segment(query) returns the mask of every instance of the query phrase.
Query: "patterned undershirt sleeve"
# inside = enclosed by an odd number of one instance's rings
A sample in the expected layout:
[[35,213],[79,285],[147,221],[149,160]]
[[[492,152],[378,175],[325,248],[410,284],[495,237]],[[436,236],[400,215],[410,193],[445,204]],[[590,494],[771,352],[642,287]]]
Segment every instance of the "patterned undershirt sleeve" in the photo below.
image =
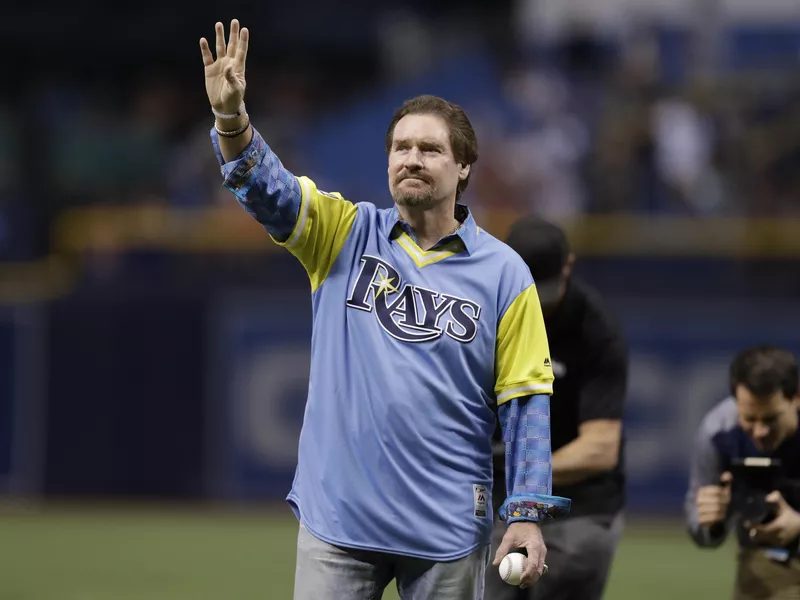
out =
[[550,396],[542,394],[514,399],[499,407],[499,414],[506,450],[506,484],[508,498],[501,509],[501,517],[510,523],[520,519],[537,521],[548,520],[568,513],[571,502],[567,499],[552,496],[552,465],[550,427]]

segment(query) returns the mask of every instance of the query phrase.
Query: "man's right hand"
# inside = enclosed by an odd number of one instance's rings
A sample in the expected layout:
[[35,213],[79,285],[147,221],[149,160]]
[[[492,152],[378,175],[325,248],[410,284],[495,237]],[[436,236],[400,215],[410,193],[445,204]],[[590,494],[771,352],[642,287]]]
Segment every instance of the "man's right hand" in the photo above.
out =
[[245,66],[250,34],[246,28],[240,30],[239,21],[235,19],[230,24],[230,43],[226,46],[223,24],[219,22],[215,23],[216,43],[216,61],[211,52],[208,42],[205,38],[201,38],[200,45],[205,73],[205,81],[207,94],[212,107],[220,113],[229,114],[236,114],[243,101],[246,86],[245,77]]
[[712,485],[699,488],[696,499],[696,503],[698,519],[698,524],[702,526],[711,526],[726,520],[731,498],[731,488],[732,476],[730,472],[724,472],[721,477],[719,485]]

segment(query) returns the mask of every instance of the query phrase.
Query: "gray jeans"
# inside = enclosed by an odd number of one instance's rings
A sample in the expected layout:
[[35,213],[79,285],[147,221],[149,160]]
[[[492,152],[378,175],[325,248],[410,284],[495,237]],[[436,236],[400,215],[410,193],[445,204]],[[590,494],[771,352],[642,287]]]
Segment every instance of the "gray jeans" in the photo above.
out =
[[[549,569],[548,574],[539,580],[536,585],[525,590],[506,584],[500,577],[497,568],[490,567],[487,572],[485,600],[601,600],[616,549],[624,526],[624,516],[620,513],[615,516],[592,516],[569,518],[544,524],[542,530],[547,552],[545,561]],[[493,537],[493,553],[498,546],[506,529],[505,523],[496,520]]]
[[298,536],[296,571],[295,577],[294,600],[381,600],[384,591],[394,577],[397,582],[397,589],[402,600],[483,600],[485,572],[489,559],[490,546],[486,546],[461,559],[448,562],[437,562],[372,551],[357,550],[331,545],[315,537],[301,524]]

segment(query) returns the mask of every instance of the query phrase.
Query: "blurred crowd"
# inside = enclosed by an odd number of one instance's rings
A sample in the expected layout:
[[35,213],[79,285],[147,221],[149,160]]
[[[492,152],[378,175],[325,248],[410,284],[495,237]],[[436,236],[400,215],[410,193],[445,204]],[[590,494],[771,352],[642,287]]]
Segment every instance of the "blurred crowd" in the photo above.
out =
[[[577,29],[544,47],[505,47],[492,58],[502,73],[510,112],[490,105],[472,114],[482,147],[469,198],[476,207],[531,210],[559,221],[583,213],[645,212],[698,215],[800,215],[800,76],[797,69],[722,70],[690,68],[679,77],[666,76],[658,27],[644,27],[636,34],[610,45],[587,29]],[[194,68],[144,63],[115,77],[73,76],[30,78],[26,92],[0,101],[0,201],[6,220],[0,219],[0,242],[11,233],[3,229],[9,213],[34,212],[32,219],[48,223],[64,209],[75,206],[159,203],[174,206],[200,206],[231,202],[220,184],[219,171],[207,137],[212,123],[206,103],[199,58]],[[328,69],[254,61],[249,66],[249,109],[274,149],[294,170],[313,174],[314,164],[306,164],[296,138],[311,118],[381,86],[390,77],[410,77],[430,64],[431,38],[413,17],[397,15],[378,30],[381,59],[332,72]]]
[[796,70],[766,69],[722,73],[691,68],[676,81],[665,75],[656,31],[651,29],[612,51],[582,32],[577,32],[546,59],[538,58],[508,70],[506,94],[516,109],[516,118],[504,128],[489,124],[482,133],[483,151],[477,175],[478,199],[495,206],[500,202],[520,210],[531,210],[560,221],[582,213],[650,212],[659,214],[764,216],[800,215],[800,76]]

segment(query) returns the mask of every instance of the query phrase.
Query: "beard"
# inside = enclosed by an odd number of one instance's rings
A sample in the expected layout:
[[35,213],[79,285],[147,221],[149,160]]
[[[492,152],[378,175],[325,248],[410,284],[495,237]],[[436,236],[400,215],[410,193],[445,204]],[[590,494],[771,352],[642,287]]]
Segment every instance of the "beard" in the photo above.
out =
[[420,207],[424,208],[432,206],[436,204],[433,185],[429,180],[424,179],[424,184],[420,186],[408,187],[400,188],[402,180],[396,182],[394,187],[391,191],[394,200],[397,205],[411,208]]
[[428,189],[420,190],[395,192],[393,199],[397,205],[413,208],[414,207],[426,207],[435,205],[432,190]]

